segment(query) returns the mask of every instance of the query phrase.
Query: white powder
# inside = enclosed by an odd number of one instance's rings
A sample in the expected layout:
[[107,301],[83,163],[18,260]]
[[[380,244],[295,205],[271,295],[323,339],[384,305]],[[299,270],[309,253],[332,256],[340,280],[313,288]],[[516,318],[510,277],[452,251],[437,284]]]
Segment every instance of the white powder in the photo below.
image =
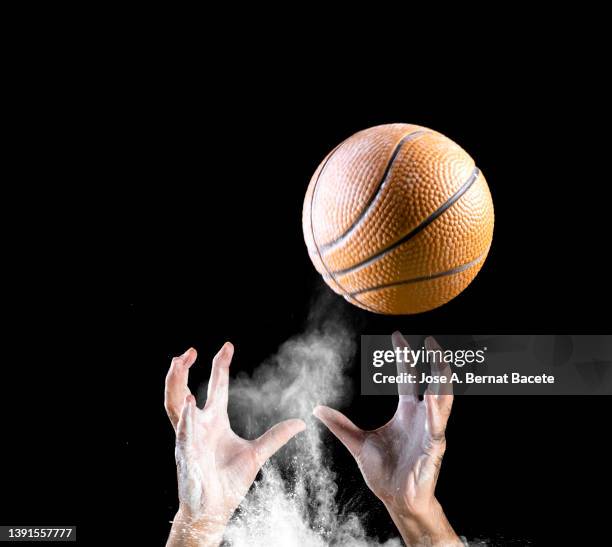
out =
[[[242,374],[230,384],[230,415],[232,427],[247,438],[253,438],[278,421],[289,418],[303,418],[307,424],[307,430],[300,434],[266,464],[260,479],[254,485],[226,530],[225,541],[233,547],[314,547],[330,545],[355,547],[381,545],[376,539],[368,538],[359,515],[345,512],[336,503],[336,478],[322,442],[323,426],[310,415],[317,404],[340,406],[350,395],[350,379],[345,375],[355,353],[354,335],[339,319],[328,317],[317,325],[311,314],[311,325],[306,331],[282,344],[277,354],[266,361],[250,376]],[[390,547],[402,545],[397,538],[382,544]],[[316,312],[322,316],[319,302]]]

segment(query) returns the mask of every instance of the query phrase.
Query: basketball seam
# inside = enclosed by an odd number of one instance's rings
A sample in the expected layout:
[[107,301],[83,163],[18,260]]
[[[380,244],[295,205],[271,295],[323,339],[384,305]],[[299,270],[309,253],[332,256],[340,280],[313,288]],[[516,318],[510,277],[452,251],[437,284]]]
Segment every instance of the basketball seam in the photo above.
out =
[[[480,172],[476,166],[466,182],[462,184],[458,190],[444,203],[416,227],[398,240],[358,263],[347,268],[331,272],[326,266],[326,269],[335,280],[337,275],[344,275],[369,265],[375,262],[413,238],[426,228],[443,214],[462,197],[479,177]],[[319,255],[323,261],[321,254]]]
[[475,259],[469,262],[446,271],[440,272],[426,276],[423,276],[400,281],[383,284],[376,286],[358,290],[350,294],[351,297],[368,292],[404,285],[428,281],[461,273],[470,269],[481,262],[486,256],[489,250],[488,248],[487,250]]
[[342,234],[338,236],[332,241],[320,245],[319,247],[322,252],[326,252],[338,245],[348,238],[364,219],[372,208],[389,179],[392,168],[399,153],[406,143],[413,141],[417,136],[432,133],[424,129],[420,129],[415,131],[405,134],[397,143],[388,161],[382,176],[369,201],[362,209],[355,220],[352,223]]

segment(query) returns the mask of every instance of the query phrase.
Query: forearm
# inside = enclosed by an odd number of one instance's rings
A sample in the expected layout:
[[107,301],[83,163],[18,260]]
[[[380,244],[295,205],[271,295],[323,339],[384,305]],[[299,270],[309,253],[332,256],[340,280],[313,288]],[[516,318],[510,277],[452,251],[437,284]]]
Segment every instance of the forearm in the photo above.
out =
[[174,519],[166,547],[218,547],[221,543],[224,531],[227,524],[227,519],[214,519],[210,518],[192,519],[185,515],[180,508]]
[[387,507],[390,515],[407,546],[412,547],[464,547],[464,543],[462,542],[454,531],[446,517],[439,503],[435,500],[431,508],[427,512],[420,515],[411,514]]

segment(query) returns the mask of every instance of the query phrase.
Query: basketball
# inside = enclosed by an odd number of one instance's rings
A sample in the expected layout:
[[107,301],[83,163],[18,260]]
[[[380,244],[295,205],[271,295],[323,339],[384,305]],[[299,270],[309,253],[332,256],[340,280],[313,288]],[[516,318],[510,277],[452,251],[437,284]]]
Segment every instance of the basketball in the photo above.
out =
[[355,305],[373,312],[385,314],[413,314],[434,309],[454,298],[468,286],[480,270],[487,256],[492,240],[494,217],[492,199],[484,176],[468,153],[447,137],[428,128],[406,124],[390,124],[369,128],[352,135],[329,153],[317,168],[308,186],[303,207],[303,232],[309,255],[316,269],[333,290]]

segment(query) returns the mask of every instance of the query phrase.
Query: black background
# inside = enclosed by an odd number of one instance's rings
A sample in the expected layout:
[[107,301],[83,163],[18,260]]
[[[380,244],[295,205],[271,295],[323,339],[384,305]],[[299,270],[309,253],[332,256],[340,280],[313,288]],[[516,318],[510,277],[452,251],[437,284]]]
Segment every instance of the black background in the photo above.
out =
[[[193,388],[206,379],[211,356],[226,339],[237,346],[233,370],[252,370],[289,337],[301,331],[313,296],[326,290],[309,261],[301,233],[301,202],[311,174],[328,151],[353,132],[380,123],[404,122],[430,126],[462,144],[486,176],[494,199],[496,222],[492,249],[480,274],[464,292],[444,307],[417,316],[383,317],[359,310],[334,297],[362,333],[470,333],[474,332],[591,333],[605,330],[609,305],[607,253],[609,234],[604,163],[606,141],[600,137],[599,88],[583,65],[564,56],[481,58],[434,57],[427,71],[408,62],[381,76],[380,67],[355,58],[334,65],[267,63],[245,51],[246,59],[220,69],[213,58],[198,68],[161,55],[143,63],[130,59],[104,79],[91,70],[66,94],[28,94],[33,136],[43,149],[23,164],[26,172],[18,201],[21,222],[12,225],[9,256],[15,278],[7,287],[13,306],[3,387],[3,524],[77,524],[83,543],[119,529],[144,544],[163,544],[176,506],[173,435],[163,409],[163,379],[171,357],[194,345],[201,356],[191,378]],[[448,430],[448,447],[437,494],[454,528],[462,535],[545,545],[556,540],[586,545],[603,536],[604,505],[609,486],[609,449],[605,441],[610,400],[606,397],[457,397]],[[358,471],[339,443],[330,439],[343,497],[359,493],[372,532],[387,536],[392,523],[359,478]],[[356,397],[344,411],[362,427],[376,427],[393,415],[394,399]],[[64,81],[56,70],[47,79],[47,91]],[[29,181],[33,176],[47,182],[34,190]]]

